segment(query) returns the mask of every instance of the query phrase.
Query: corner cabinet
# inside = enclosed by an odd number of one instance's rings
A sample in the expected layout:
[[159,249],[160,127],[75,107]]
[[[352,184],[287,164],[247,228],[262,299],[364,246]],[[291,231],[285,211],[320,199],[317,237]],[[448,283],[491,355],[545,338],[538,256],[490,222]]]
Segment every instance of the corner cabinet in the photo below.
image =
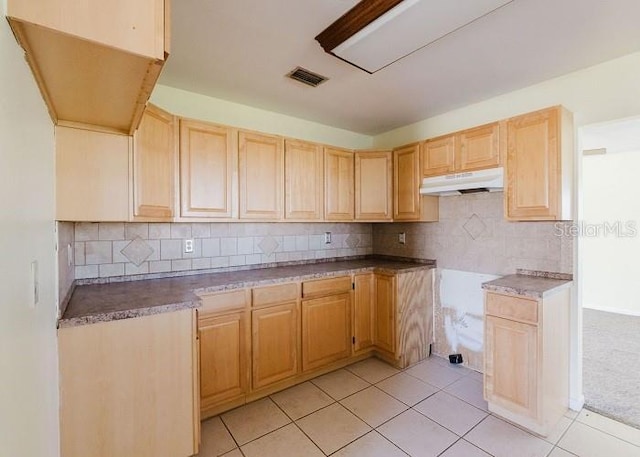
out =
[[145,111],[139,128],[135,133],[133,139],[132,183],[133,195],[133,220],[146,221],[170,221],[175,215],[177,155],[177,122],[175,116],[150,104]]
[[198,407],[197,352],[195,329],[195,310],[178,311],[107,322],[58,329],[60,384],[60,446],[63,457],[112,457],[186,457],[198,453],[200,422]]
[[570,220],[572,216],[573,148],[573,132],[572,115],[563,107],[555,107],[511,118],[507,122],[507,139],[505,205],[506,219],[514,221]]
[[485,292],[484,397],[488,402],[490,411],[543,436],[547,435],[567,410],[569,398],[569,315],[571,288],[565,288],[550,296],[539,299],[515,295],[508,295],[491,292]]
[[355,221],[390,222],[393,217],[393,160],[391,151],[355,151]]
[[169,53],[170,31],[170,0],[140,0],[133,2],[122,0],[109,1],[87,0],[80,5],[72,0],[29,1],[25,0],[7,0],[6,13],[15,36],[22,48],[55,124],[74,123],[104,127],[120,133],[132,134],[140,121],[144,108]]
[[421,221],[425,222],[438,221],[439,217],[439,198],[432,196],[421,196],[419,192],[421,182],[420,161],[420,154],[421,146],[419,142],[399,148],[393,150],[393,192],[394,204],[393,217],[394,221]]

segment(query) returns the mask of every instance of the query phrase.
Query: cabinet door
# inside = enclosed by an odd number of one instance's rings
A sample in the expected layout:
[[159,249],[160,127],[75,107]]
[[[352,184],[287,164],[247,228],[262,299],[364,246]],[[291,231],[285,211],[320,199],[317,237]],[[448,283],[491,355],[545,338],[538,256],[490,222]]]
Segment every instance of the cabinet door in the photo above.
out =
[[500,162],[499,139],[499,127],[498,123],[495,123],[463,131],[458,136],[456,156],[457,161],[456,166],[456,171],[466,171],[490,168],[499,166]]
[[56,126],[55,130],[56,150],[56,219],[67,221],[129,221],[129,166],[130,136],[98,132],[88,130]]
[[248,341],[247,314],[243,311],[219,316],[200,317],[198,325],[200,345],[200,387],[201,409],[205,410],[219,402],[240,397],[246,393],[248,386]]
[[240,191],[240,218],[247,219],[277,220],[282,219],[283,209],[283,139],[279,137],[246,132],[239,132],[239,169]]
[[351,356],[351,325],[350,320],[351,310],[349,293],[345,293],[316,299],[302,301],[302,365],[303,371],[319,368],[332,362]]
[[394,356],[396,349],[395,337],[396,325],[395,310],[396,306],[395,302],[396,294],[396,278],[392,275],[376,274],[374,281],[374,313],[375,317],[374,336],[374,342],[376,347]]
[[370,221],[388,221],[392,219],[392,153],[388,151],[377,152],[357,151],[355,155],[355,219]]
[[286,140],[285,145],[285,218],[303,220],[321,220],[323,216],[324,193],[323,172],[323,154],[322,147],[316,144],[293,140]]
[[492,316],[486,316],[485,323],[485,399],[515,413],[536,418],[537,414],[537,373],[538,361],[537,326],[508,320]]
[[355,285],[354,300],[354,329],[353,333],[354,337],[354,353],[373,346],[374,332],[374,273],[365,274],[355,275],[354,281]]
[[560,184],[560,167],[559,110],[554,108],[511,118],[507,123],[506,204],[507,218],[515,220],[552,220],[558,216]]
[[273,306],[252,311],[252,387],[255,389],[292,376],[298,372],[298,359],[299,331],[298,308],[297,301],[285,304]]
[[187,120],[180,120],[180,171],[181,193],[181,217],[197,217],[228,218],[232,216],[232,184],[234,171],[237,165],[237,158],[232,130],[227,127]]
[[174,216],[176,152],[175,116],[149,104],[144,113],[139,128],[134,135],[133,162],[133,219],[140,218],[170,219]]
[[423,142],[422,159],[422,176],[424,177],[441,175],[454,173],[455,169],[455,136],[451,135],[445,137],[437,138]]
[[324,153],[325,175],[325,219],[339,221],[352,221],[354,218],[354,153],[351,151],[329,148],[325,148]]
[[393,190],[394,202],[394,220],[416,220],[420,219],[420,197],[419,193],[420,179],[419,164],[420,144],[416,143],[394,150],[393,152],[394,192]]

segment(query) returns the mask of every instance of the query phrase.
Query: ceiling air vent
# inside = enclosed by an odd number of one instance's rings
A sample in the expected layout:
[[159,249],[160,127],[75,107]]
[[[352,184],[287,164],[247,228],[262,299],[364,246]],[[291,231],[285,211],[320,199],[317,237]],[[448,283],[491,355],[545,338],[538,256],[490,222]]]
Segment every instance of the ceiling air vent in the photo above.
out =
[[297,67],[285,76],[292,79],[313,87],[316,87],[320,84],[328,80],[328,78],[318,74],[312,72],[306,69],[299,67]]

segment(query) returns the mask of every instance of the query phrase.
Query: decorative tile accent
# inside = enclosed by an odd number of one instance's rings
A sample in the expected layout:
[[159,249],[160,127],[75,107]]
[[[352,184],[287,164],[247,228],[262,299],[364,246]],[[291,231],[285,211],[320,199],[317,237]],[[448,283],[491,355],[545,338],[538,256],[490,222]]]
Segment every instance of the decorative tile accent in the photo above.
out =
[[268,256],[272,255],[279,246],[279,244],[276,239],[271,236],[267,236],[260,241],[258,245],[261,250],[264,254]]
[[464,229],[470,237],[474,240],[478,238],[486,231],[487,227],[483,221],[478,215],[474,213],[465,223],[463,226]]
[[353,233],[348,235],[345,241],[345,243],[348,247],[352,249],[356,248],[359,244],[360,243],[360,239],[358,235]]
[[120,251],[129,261],[138,267],[152,255],[154,251],[145,241],[138,237],[132,241]]

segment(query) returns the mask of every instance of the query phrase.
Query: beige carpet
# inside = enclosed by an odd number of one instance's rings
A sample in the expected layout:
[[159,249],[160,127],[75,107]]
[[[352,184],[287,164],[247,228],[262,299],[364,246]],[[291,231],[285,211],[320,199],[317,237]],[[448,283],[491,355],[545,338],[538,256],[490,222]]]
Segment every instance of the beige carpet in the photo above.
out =
[[633,426],[640,429],[640,317],[636,317],[588,309],[584,309],[583,318],[583,335],[584,357],[583,363],[585,404],[586,408]]

